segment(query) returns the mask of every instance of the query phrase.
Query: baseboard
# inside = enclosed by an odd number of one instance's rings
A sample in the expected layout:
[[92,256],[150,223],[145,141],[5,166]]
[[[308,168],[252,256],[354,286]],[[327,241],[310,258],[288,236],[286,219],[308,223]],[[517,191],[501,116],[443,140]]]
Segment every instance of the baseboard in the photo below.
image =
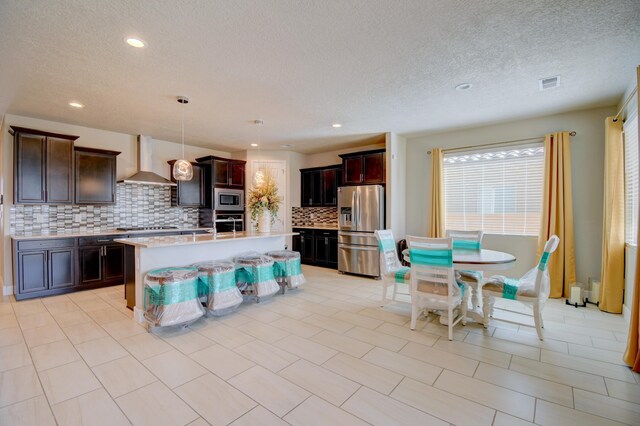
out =
[[4,286],[2,287],[3,291],[3,293],[2,291],[3,296],[9,296],[13,294],[13,287],[11,286]]
[[623,317],[627,323],[628,324],[630,323],[630,319],[631,313],[630,309],[625,305],[623,305]]

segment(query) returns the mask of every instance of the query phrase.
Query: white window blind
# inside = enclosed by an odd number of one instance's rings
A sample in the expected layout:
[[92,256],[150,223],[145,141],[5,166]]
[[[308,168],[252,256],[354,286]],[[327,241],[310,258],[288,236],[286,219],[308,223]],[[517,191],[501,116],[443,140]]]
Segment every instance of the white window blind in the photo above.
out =
[[625,241],[630,244],[637,244],[638,224],[638,220],[639,186],[638,181],[639,177],[638,148],[638,115],[635,111],[633,114],[629,114],[627,121],[623,124],[625,176]]
[[497,148],[474,149],[445,153],[443,163],[444,173],[445,229],[466,230],[481,230],[486,233],[508,235],[538,235],[540,226],[542,199],[544,162],[544,145],[539,143]]

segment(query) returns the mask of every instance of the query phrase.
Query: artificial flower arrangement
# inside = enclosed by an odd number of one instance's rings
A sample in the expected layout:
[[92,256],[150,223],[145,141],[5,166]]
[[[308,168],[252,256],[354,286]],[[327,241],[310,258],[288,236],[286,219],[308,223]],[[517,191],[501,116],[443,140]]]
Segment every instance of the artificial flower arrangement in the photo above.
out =
[[283,197],[278,196],[278,187],[272,175],[268,172],[259,171],[256,175],[253,186],[249,189],[248,200],[248,205],[251,215],[252,222],[256,222],[261,215],[267,212],[269,213],[271,224],[274,224]]

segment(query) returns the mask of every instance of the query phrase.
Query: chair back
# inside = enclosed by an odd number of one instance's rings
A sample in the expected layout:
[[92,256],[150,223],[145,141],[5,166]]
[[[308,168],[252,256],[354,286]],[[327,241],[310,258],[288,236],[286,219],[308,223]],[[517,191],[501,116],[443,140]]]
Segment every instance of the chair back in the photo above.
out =
[[470,231],[450,230],[446,230],[446,237],[453,238],[453,249],[481,250],[482,241],[483,237],[483,231]]
[[548,267],[548,263],[550,256],[557,248],[560,240],[558,236],[552,235],[546,243],[542,254],[537,266],[537,270],[535,284],[535,291],[537,295],[540,295],[540,291],[544,272]]
[[401,268],[401,264],[398,258],[395,239],[391,230],[387,229],[388,230],[376,230],[375,235],[378,241],[380,252],[380,265],[385,276]]
[[451,300],[454,290],[453,286],[456,285],[453,264],[453,242],[452,238],[428,238],[412,236],[407,236],[411,266],[411,288],[412,294],[418,290],[418,281],[425,282],[428,284],[425,288],[435,288],[438,286],[446,286],[449,300]]

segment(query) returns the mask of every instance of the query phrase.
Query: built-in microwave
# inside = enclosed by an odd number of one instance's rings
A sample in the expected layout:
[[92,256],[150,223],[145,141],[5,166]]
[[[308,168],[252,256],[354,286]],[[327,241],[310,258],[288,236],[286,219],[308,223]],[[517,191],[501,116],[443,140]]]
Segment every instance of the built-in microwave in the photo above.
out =
[[215,206],[215,210],[220,211],[239,211],[244,210],[244,190],[227,189],[219,188],[214,188]]

